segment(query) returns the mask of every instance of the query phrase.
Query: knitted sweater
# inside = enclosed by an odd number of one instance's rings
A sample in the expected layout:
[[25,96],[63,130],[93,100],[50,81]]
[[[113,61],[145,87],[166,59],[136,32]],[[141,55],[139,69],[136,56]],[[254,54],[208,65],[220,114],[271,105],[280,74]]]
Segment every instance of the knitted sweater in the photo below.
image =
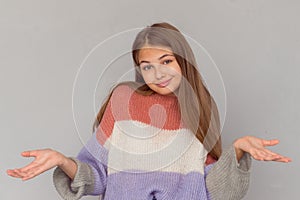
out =
[[149,96],[144,96],[136,92],[128,86],[122,84],[114,90],[99,126],[85,146],[81,150],[76,158],[71,157],[77,164],[78,168],[74,180],[70,180],[68,176],[58,167],[54,171],[53,178],[55,187],[63,199],[73,200],[79,199],[84,195],[99,195],[105,200],[150,200],[154,199],[161,200],[200,200],[213,199],[231,200],[240,199],[246,194],[249,184],[250,169],[251,161],[250,156],[247,152],[238,163],[236,159],[235,152],[233,145],[224,151],[218,161],[212,162],[202,144],[189,129],[185,128],[180,116],[178,100],[176,96],[168,96],[155,93]]

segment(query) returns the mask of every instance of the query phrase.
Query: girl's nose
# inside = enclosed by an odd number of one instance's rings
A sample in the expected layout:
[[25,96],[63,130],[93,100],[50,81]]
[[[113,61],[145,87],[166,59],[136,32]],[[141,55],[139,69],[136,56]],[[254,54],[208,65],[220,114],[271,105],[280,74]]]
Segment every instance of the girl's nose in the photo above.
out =
[[155,69],[155,76],[157,80],[159,80],[163,78],[164,76],[165,78],[165,74],[159,69],[159,67]]

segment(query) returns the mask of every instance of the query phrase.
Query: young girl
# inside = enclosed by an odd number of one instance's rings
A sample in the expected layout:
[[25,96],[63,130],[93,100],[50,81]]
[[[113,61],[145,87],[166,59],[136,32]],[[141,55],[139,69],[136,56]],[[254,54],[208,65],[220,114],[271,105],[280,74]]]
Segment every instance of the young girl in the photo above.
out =
[[93,135],[76,157],[67,157],[56,151],[49,149],[36,150],[23,152],[22,156],[36,158],[33,162],[22,168],[7,171],[8,175],[26,180],[30,179],[56,166],[53,176],[55,187],[63,199],[79,199],[84,195],[100,195],[106,200],[111,199],[115,200],[126,199],[151,200],[174,199],[178,200],[187,199],[214,199],[231,200],[240,199],[246,194],[249,184],[249,171],[252,157],[257,160],[284,162],[290,162],[291,159],[273,152],[264,147],[278,144],[279,140],[266,140],[250,136],[246,136],[235,140],[229,148],[222,152],[221,145],[219,116],[216,104],[209,92],[206,88],[198,71],[193,53],[188,43],[178,29],[167,23],[158,23],[145,28],[137,35],[132,48],[132,54],[135,66],[136,80],[131,82],[123,82],[114,87],[98,114],[93,127]]

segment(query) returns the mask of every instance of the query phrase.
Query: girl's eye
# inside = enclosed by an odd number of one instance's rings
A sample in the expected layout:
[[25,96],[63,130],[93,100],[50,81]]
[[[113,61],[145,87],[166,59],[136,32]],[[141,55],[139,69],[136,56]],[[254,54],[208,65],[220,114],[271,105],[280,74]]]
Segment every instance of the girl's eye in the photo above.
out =
[[152,66],[153,65],[145,65],[147,66],[143,66],[142,69],[146,71],[150,69]]
[[163,64],[168,64],[172,62],[173,61],[169,59],[164,61],[163,60]]

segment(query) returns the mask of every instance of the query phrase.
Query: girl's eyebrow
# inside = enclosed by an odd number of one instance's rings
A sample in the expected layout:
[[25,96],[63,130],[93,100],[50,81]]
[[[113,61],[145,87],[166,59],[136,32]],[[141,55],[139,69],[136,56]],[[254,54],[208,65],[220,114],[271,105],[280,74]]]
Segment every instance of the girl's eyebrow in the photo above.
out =
[[[167,56],[173,56],[174,58],[174,55],[172,54],[165,54],[161,56],[157,59],[160,60]],[[142,63],[151,63],[148,61],[144,61],[144,60],[140,62],[139,65]]]

